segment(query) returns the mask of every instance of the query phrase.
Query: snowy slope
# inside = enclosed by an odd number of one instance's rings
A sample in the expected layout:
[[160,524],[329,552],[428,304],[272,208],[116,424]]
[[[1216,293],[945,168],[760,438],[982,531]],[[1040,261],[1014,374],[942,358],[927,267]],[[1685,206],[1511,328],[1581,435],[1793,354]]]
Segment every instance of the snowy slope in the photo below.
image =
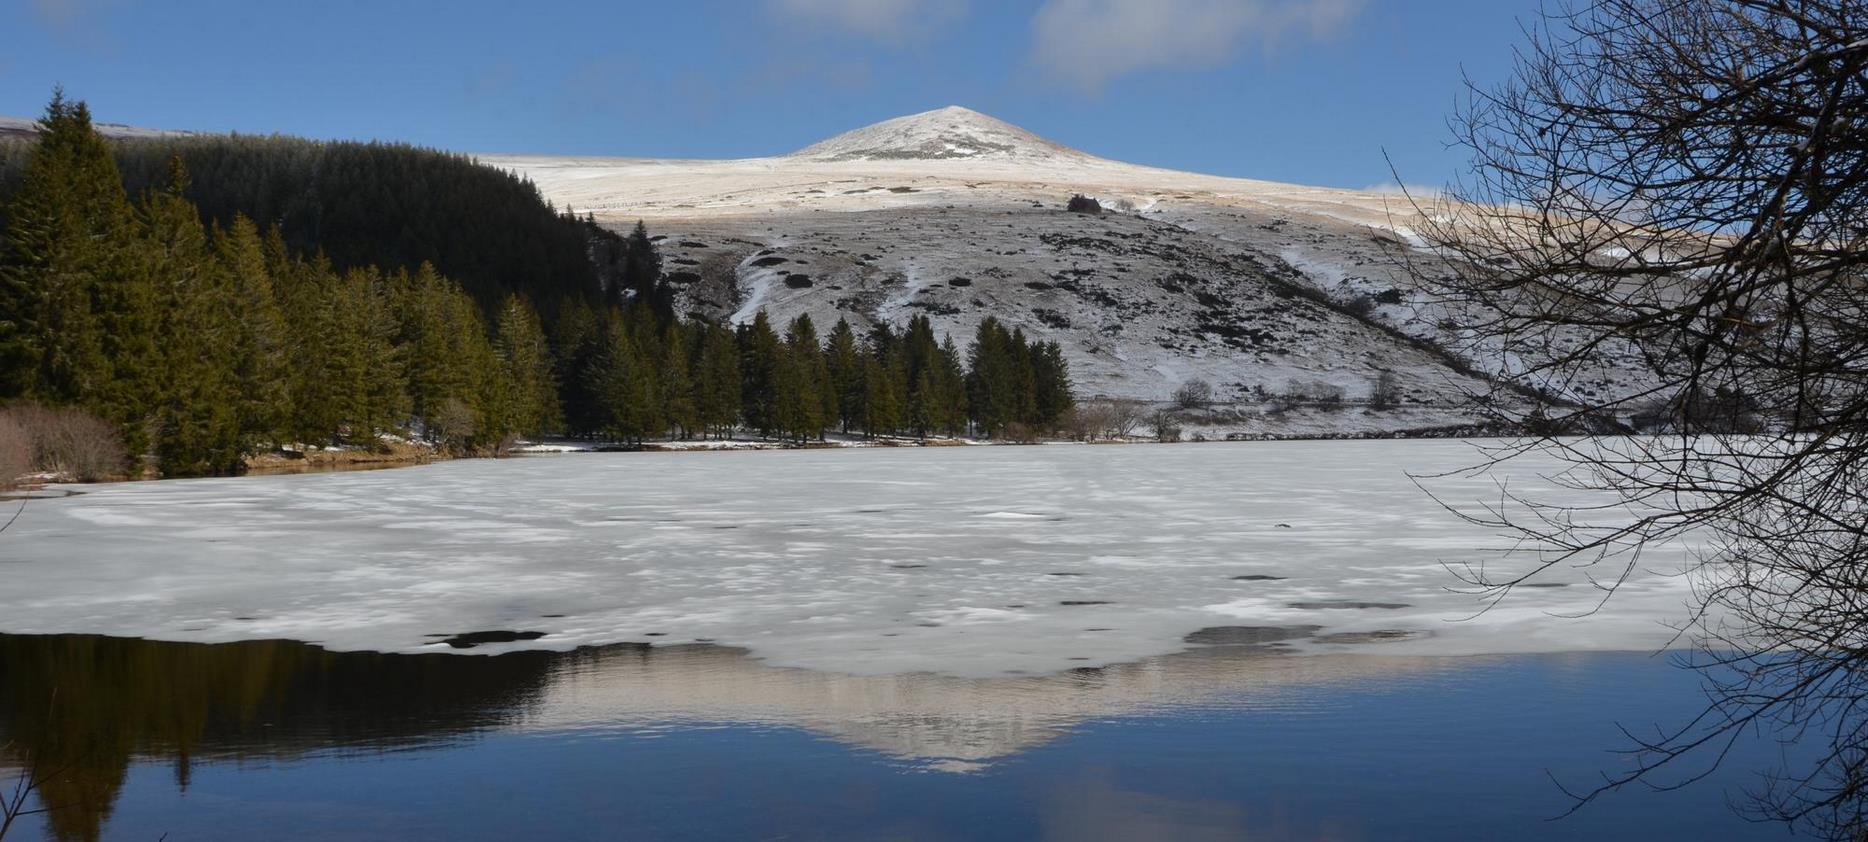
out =
[[[725,161],[483,156],[482,161],[527,175],[554,202],[621,227],[645,219],[658,234],[687,309],[742,321],[762,307],[781,320],[809,312],[818,322],[901,323],[922,312],[963,345],[987,314],[1064,345],[1084,393],[1160,400],[1190,376],[1213,381],[1227,400],[1317,383],[1341,388],[1351,400],[1366,395],[1382,370],[1400,375],[1409,405],[1428,414],[1392,419],[1395,429],[1459,422],[1464,393],[1483,385],[1466,371],[1502,371],[1514,362],[1491,349],[1470,346],[1462,326],[1477,319],[1431,301],[1409,272],[1457,272],[1422,246],[1434,199],[1357,191],[1208,176],[1096,158],[969,109],[951,107],[881,122],[783,156]],[[1635,382],[1611,359],[1599,378],[1557,386],[1575,393],[1625,393]],[[1063,205],[1076,192],[1095,196],[1107,211],[1098,217],[1066,213]],[[1321,432],[1363,426],[1312,419],[1312,428],[1270,432]]]
[[[203,133],[183,130],[154,129],[113,123],[95,123],[94,126],[98,133],[109,138],[155,138],[191,136]],[[15,117],[0,115],[0,137],[15,136],[31,136],[37,134],[37,118]]]

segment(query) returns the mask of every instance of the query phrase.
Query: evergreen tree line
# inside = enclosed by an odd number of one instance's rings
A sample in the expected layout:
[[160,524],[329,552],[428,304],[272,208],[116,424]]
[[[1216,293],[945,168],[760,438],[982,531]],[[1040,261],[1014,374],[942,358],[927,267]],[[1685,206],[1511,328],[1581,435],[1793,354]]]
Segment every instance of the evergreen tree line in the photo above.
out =
[[[337,272],[370,267],[415,271],[425,261],[460,284],[490,316],[510,294],[526,294],[543,313],[572,298],[593,299],[628,270],[629,252],[618,235],[547,203],[528,180],[457,154],[393,143],[327,142],[280,136],[204,135],[108,140],[108,149],[130,197],[169,186],[169,160],[179,156],[193,177],[183,193],[209,223],[230,229],[237,215],[281,228],[287,245],[295,254],[323,253]],[[20,189],[37,144],[30,137],[0,141],[0,199]]]
[[87,106],[55,96],[7,209],[5,238],[0,247],[0,400],[80,407],[120,427],[129,454],[150,454],[165,476],[238,472],[246,455],[282,442],[377,444],[384,434],[415,431],[460,450],[486,449],[521,431],[550,429],[557,419],[548,348],[540,320],[524,297],[508,296],[495,311],[491,331],[473,297],[428,264],[388,272],[369,266],[339,270],[327,257],[297,258],[277,224],[264,233],[244,214],[235,213],[226,226],[205,222],[187,195],[191,181],[180,156],[171,159],[166,185],[130,197],[105,141],[94,131]]
[[959,436],[970,432],[989,437],[1054,430],[1073,404],[1067,363],[1056,343],[1034,343],[990,318],[983,320],[966,363],[950,338],[939,342],[927,317],[916,315],[900,333],[882,324],[862,336],[843,318],[822,338],[809,314],[799,315],[780,331],[763,311],[737,329],[700,319],[659,319],[651,307],[613,308],[574,307],[554,325],[552,338],[566,430],[573,435],[635,443],[660,438],[726,437],[741,429],[792,442],[821,441],[830,430],[862,435]]
[[108,143],[94,131],[87,106],[55,96],[7,203],[0,247],[0,401],[82,408],[120,427],[129,454],[150,455],[165,476],[237,472],[248,455],[287,443],[376,445],[387,435],[417,435],[462,452],[494,450],[515,436],[560,433],[634,443],[665,437],[727,436],[742,428],[791,442],[821,439],[830,430],[873,435],[1025,436],[1054,429],[1072,404],[1068,368],[1056,343],[1037,343],[989,318],[980,325],[965,362],[950,338],[939,342],[927,317],[916,317],[899,333],[883,325],[861,336],[842,319],[822,338],[807,315],[778,331],[764,313],[738,328],[676,316],[654,243],[643,226],[590,250],[586,259],[608,266],[593,295],[540,292],[550,303],[548,323],[524,286],[488,307],[429,261],[412,267],[342,266],[321,251],[295,248],[286,225],[259,226],[238,209],[223,224],[187,198],[195,189],[183,156],[171,156],[163,186],[131,192]]

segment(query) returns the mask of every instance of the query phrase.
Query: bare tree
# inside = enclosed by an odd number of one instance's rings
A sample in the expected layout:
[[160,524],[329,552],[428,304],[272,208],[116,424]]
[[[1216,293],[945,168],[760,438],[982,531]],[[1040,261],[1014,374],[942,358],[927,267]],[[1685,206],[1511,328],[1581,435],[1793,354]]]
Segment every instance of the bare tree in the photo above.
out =
[[[1700,645],[1691,662],[1705,671],[1711,703],[1699,717],[1637,741],[1635,766],[1578,795],[1582,802],[1633,782],[1677,784],[1701,777],[1741,735],[1759,730],[1827,745],[1815,762],[1771,771],[1751,804],[1757,812],[1833,838],[1868,839],[1868,814],[1868,450],[1868,5],[1856,0],[1597,0],[1550,8],[1530,30],[1511,80],[1496,89],[1474,87],[1453,128],[1476,164],[1448,198],[1415,202],[1436,225],[1427,237],[1455,266],[1420,271],[1477,339],[1469,354],[1503,359],[1504,385],[1565,395],[1569,405],[1546,409],[1551,430],[1662,406],[1671,434],[1652,438],[1543,439],[1496,451],[1491,468],[1533,451],[1569,462],[1566,483],[1604,492],[1605,506],[1580,509],[1514,491],[1495,506],[1463,511],[1471,519],[1517,532],[1538,550],[1529,563],[1464,570],[1470,582],[1495,599],[1557,565],[1584,565],[1611,595],[1648,550],[1692,536],[1694,598],[1681,630]],[[1640,386],[1606,394],[1566,388],[1612,357],[1638,369]],[[1754,418],[1743,425],[1712,422],[1735,405]],[[1523,402],[1492,401],[1501,414]]]
[[1401,392],[1398,376],[1392,371],[1382,371],[1375,379],[1372,384],[1369,404],[1372,409],[1384,411],[1399,405]]
[[1163,408],[1154,411],[1149,425],[1154,429],[1156,440],[1163,443],[1172,443],[1181,441],[1183,429],[1181,421],[1171,410]]
[[[21,748],[19,766],[13,783],[0,788],[0,840],[4,839],[18,820],[30,816],[49,812],[50,808],[45,806],[41,797],[37,806],[32,806],[45,778],[35,767],[33,754]],[[11,741],[0,745],[0,757],[10,753],[15,747]]]
[[1182,383],[1176,390],[1173,396],[1175,404],[1184,409],[1196,409],[1204,407],[1212,403],[1214,395],[1214,390],[1212,384],[1204,379],[1196,378],[1191,378]]

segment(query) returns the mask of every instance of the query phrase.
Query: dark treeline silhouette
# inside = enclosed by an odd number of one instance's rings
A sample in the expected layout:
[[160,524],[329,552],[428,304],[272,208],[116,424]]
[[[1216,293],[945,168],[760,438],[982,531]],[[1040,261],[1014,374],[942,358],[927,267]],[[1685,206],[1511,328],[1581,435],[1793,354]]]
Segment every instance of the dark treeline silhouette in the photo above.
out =
[[840,319],[822,340],[810,316],[800,315],[779,331],[763,311],[736,329],[698,319],[661,321],[651,308],[611,309],[574,307],[557,324],[553,334],[566,431],[573,435],[637,443],[668,436],[686,439],[728,436],[742,427],[764,436],[799,442],[823,439],[829,430],[872,436],[1018,436],[1053,431],[1073,404],[1067,366],[1056,343],[1032,343],[989,317],[982,323],[967,366],[950,338],[939,343],[926,316],[914,316],[902,333],[880,325],[861,338],[847,320]]
[[341,748],[383,749],[420,747],[498,727],[516,718],[542,695],[554,666],[646,657],[646,645],[622,644],[567,653],[523,652],[474,659],[436,654],[335,653],[296,641],[268,640],[207,645],[81,635],[0,636],[0,769],[0,785],[14,786],[13,774],[31,777],[49,838],[82,842],[99,839],[133,763],[156,758],[172,761],[177,784],[186,789],[195,762],[285,759]]
[[[228,228],[241,216],[281,228],[286,246],[296,254],[322,253],[339,274],[357,267],[415,271],[424,261],[461,285],[490,314],[511,294],[525,294],[544,312],[564,299],[593,297],[627,271],[621,236],[551,207],[528,181],[460,155],[401,144],[315,141],[283,136],[202,135],[117,140],[107,146],[130,196],[169,187],[170,160],[179,157],[193,178],[181,194],[197,207],[206,223]],[[0,196],[19,190],[35,145],[31,139],[14,139],[0,147]]]
[[[763,313],[738,329],[677,315],[652,237],[640,223],[627,238],[551,210],[529,185],[457,157],[403,147],[318,144],[287,139],[206,138],[112,146],[94,131],[87,106],[55,94],[28,155],[12,155],[0,255],[0,401],[81,408],[120,427],[128,454],[149,456],[164,476],[238,472],[249,455],[294,444],[378,446],[389,436],[416,436],[457,453],[499,452],[518,436],[558,433],[625,442],[729,435],[742,428],[787,441],[821,440],[830,429],[874,435],[1030,437],[1055,429],[1072,402],[1068,369],[1056,343],[1033,343],[989,318],[980,325],[965,365],[951,338],[939,342],[925,316],[899,334],[882,325],[861,338],[842,320],[823,339],[806,315],[777,330]],[[448,227],[482,209],[513,227],[475,242]],[[161,184],[136,190],[156,149],[167,155]],[[189,161],[204,163],[222,183],[210,188]],[[355,178],[357,197],[325,194]],[[486,247],[512,248],[481,263]],[[471,284],[447,271],[452,264],[469,273]],[[322,238],[341,244],[341,261]]]

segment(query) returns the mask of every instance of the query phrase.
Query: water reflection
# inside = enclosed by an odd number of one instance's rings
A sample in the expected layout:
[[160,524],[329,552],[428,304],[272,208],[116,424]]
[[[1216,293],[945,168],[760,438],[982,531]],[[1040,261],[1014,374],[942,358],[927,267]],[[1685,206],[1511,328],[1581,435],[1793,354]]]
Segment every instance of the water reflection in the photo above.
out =
[[133,763],[159,760],[172,764],[176,786],[186,789],[196,763],[290,758],[320,754],[447,746],[487,732],[627,732],[687,723],[761,723],[801,728],[931,770],[967,772],[1053,739],[1087,720],[1171,707],[1211,704],[1278,706],[1288,704],[1279,690],[1295,685],[1452,669],[1447,659],[1290,656],[1264,645],[1216,646],[1131,664],[1042,676],[965,679],[929,675],[851,676],[766,666],[742,650],[706,645],[617,645],[563,653],[523,652],[495,656],[335,653],[293,641],[191,644],[79,635],[0,635],[0,744],[10,744],[0,762],[40,769],[48,832],[60,840],[98,839]]

